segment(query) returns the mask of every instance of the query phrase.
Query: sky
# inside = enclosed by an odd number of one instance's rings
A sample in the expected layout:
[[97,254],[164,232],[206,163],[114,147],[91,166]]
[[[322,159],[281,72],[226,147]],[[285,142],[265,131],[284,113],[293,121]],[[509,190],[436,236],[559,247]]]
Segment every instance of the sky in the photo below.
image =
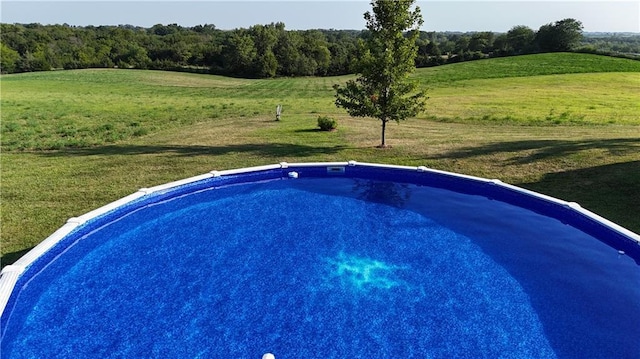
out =
[[[156,24],[176,24],[186,27],[204,24],[213,24],[217,28],[226,30],[276,22],[283,22],[288,30],[325,29],[348,29],[361,30],[365,28],[363,14],[371,8],[368,0],[294,0],[284,1],[262,0],[239,0],[233,1],[211,0],[188,1],[148,0],[144,1],[122,0],[110,1],[88,0],[81,1],[23,0],[1,0],[0,5],[0,22],[7,23],[68,24],[77,26],[122,25],[126,24],[148,28]],[[423,31],[482,31],[505,32],[517,25],[524,25],[536,30],[543,25],[567,18],[573,18],[582,22],[585,32],[640,32],[640,0],[630,1],[602,0],[598,1],[570,0],[561,1],[549,0],[528,1],[518,0],[489,1],[484,0],[418,0],[417,4],[421,9],[424,21]]]

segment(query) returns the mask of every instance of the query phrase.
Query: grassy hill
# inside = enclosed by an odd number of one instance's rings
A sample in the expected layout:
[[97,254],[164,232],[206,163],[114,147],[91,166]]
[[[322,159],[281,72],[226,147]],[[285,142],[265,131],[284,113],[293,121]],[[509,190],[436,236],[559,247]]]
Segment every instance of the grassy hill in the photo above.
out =
[[[245,80],[203,75],[135,70],[85,70],[35,73],[1,76],[2,96],[2,210],[1,215],[2,251],[5,264],[49,235],[69,217],[76,216],[145,187],[216,170],[279,162],[352,160],[410,165],[421,165],[502,180],[578,203],[639,233],[637,205],[640,200],[640,106],[640,62],[585,54],[543,54],[518,57],[493,59],[417,70],[414,78],[429,89],[428,111],[419,117],[388,128],[388,141],[394,147],[385,151],[373,148],[379,141],[379,123],[371,119],[352,119],[333,105],[333,85],[351,77]],[[339,131],[329,133],[314,131],[319,114],[338,118]],[[275,106],[283,104],[283,121],[275,122]]]
[[[333,84],[346,81],[347,77],[311,78],[287,78],[263,80],[244,80],[202,75],[134,70],[127,71],[103,69],[20,74],[2,77],[3,104],[2,113],[3,150],[46,150],[101,145],[143,136],[165,129],[225,118],[270,117],[277,104],[283,104],[286,117],[293,118],[321,113],[338,116],[344,114],[333,106]],[[637,90],[640,83],[640,61],[584,54],[559,53],[483,60],[418,70],[415,77],[429,92],[428,110],[420,117],[442,121],[532,124],[639,124],[640,103],[637,99]]]
[[571,53],[545,53],[531,55],[497,58],[466,62],[418,70],[423,83],[444,84],[457,81],[480,79],[523,77],[569,74],[615,72],[640,72],[640,61],[589,54]]

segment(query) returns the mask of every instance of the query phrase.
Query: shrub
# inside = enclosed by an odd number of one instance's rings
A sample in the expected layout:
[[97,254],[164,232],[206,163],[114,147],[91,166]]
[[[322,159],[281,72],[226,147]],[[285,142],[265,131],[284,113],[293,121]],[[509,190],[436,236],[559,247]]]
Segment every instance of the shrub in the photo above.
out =
[[326,116],[319,116],[317,120],[318,127],[323,131],[330,131],[336,129],[337,125],[337,124],[336,120]]

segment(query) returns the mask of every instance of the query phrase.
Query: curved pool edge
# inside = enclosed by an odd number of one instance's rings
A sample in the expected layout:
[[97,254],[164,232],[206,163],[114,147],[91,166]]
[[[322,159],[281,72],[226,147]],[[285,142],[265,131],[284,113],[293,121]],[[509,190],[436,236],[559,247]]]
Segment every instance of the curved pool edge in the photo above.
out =
[[[588,210],[583,208],[578,203],[565,201],[516,186],[508,184],[496,179],[489,179],[433,169],[422,166],[417,167],[350,161],[346,162],[319,162],[291,163],[283,162],[276,164],[217,171],[215,170],[208,173],[148,188],[142,188],[136,192],[78,217],[71,218],[61,227],[39,244],[14,263],[3,268],[0,274],[0,317],[4,317],[6,309],[15,287],[24,272],[36,261],[48,252],[76,229],[91,220],[124,207],[141,198],[167,192],[179,187],[219,177],[223,177],[276,170],[282,170],[285,178],[288,170],[303,169],[315,169],[323,171],[328,175],[345,174],[345,168],[374,168],[406,171],[410,173],[422,173],[434,176],[462,180],[468,183],[484,184],[508,192],[540,201],[546,204],[567,210],[574,215],[587,220],[591,223],[614,232],[628,241],[627,245],[621,247],[633,249],[629,254],[640,266],[640,235],[633,232]],[[621,254],[625,254],[624,249],[614,248],[619,250]]]

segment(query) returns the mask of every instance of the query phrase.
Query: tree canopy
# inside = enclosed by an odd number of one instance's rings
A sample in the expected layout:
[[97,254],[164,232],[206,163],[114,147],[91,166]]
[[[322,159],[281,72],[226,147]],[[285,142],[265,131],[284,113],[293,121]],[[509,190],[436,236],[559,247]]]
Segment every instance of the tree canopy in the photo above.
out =
[[554,52],[569,51],[575,48],[580,42],[582,38],[582,32],[583,26],[581,22],[574,19],[570,18],[558,21],[552,24],[546,24],[541,27],[536,35],[536,41],[540,50],[544,52]]
[[365,14],[368,29],[370,33],[363,47],[363,54],[356,67],[359,77],[355,80],[350,80],[343,86],[335,85],[336,95],[336,106],[344,108],[351,116],[378,118],[382,124],[381,142],[380,147],[386,147],[385,132],[387,122],[393,120],[398,122],[416,115],[424,108],[426,98],[424,91],[416,91],[417,85],[408,78],[415,68],[415,60],[417,53],[416,41],[419,34],[418,30],[422,23],[422,18],[419,7],[411,10],[414,0],[373,0],[372,11]]
[[[272,23],[265,25],[254,25],[247,29],[221,30],[211,24],[183,27],[177,24],[164,25],[160,24],[145,28],[128,25],[82,27],[66,25],[14,24],[0,24],[1,44],[0,69],[2,73],[10,73],[61,69],[106,68],[111,67],[186,71],[255,78],[265,78],[277,76],[312,76],[339,75],[353,73],[362,49],[358,44],[370,37],[370,30],[286,30],[284,23]],[[420,32],[416,40],[417,50],[415,65],[421,67],[493,57],[552,51],[584,51],[633,57],[640,52],[640,36],[631,34],[600,34],[581,36],[581,24],[577,20],[565,19],[552,24],[543,25],[538,31],[522,26],[515,26],[505,34],[495,34],[491,32]]]

